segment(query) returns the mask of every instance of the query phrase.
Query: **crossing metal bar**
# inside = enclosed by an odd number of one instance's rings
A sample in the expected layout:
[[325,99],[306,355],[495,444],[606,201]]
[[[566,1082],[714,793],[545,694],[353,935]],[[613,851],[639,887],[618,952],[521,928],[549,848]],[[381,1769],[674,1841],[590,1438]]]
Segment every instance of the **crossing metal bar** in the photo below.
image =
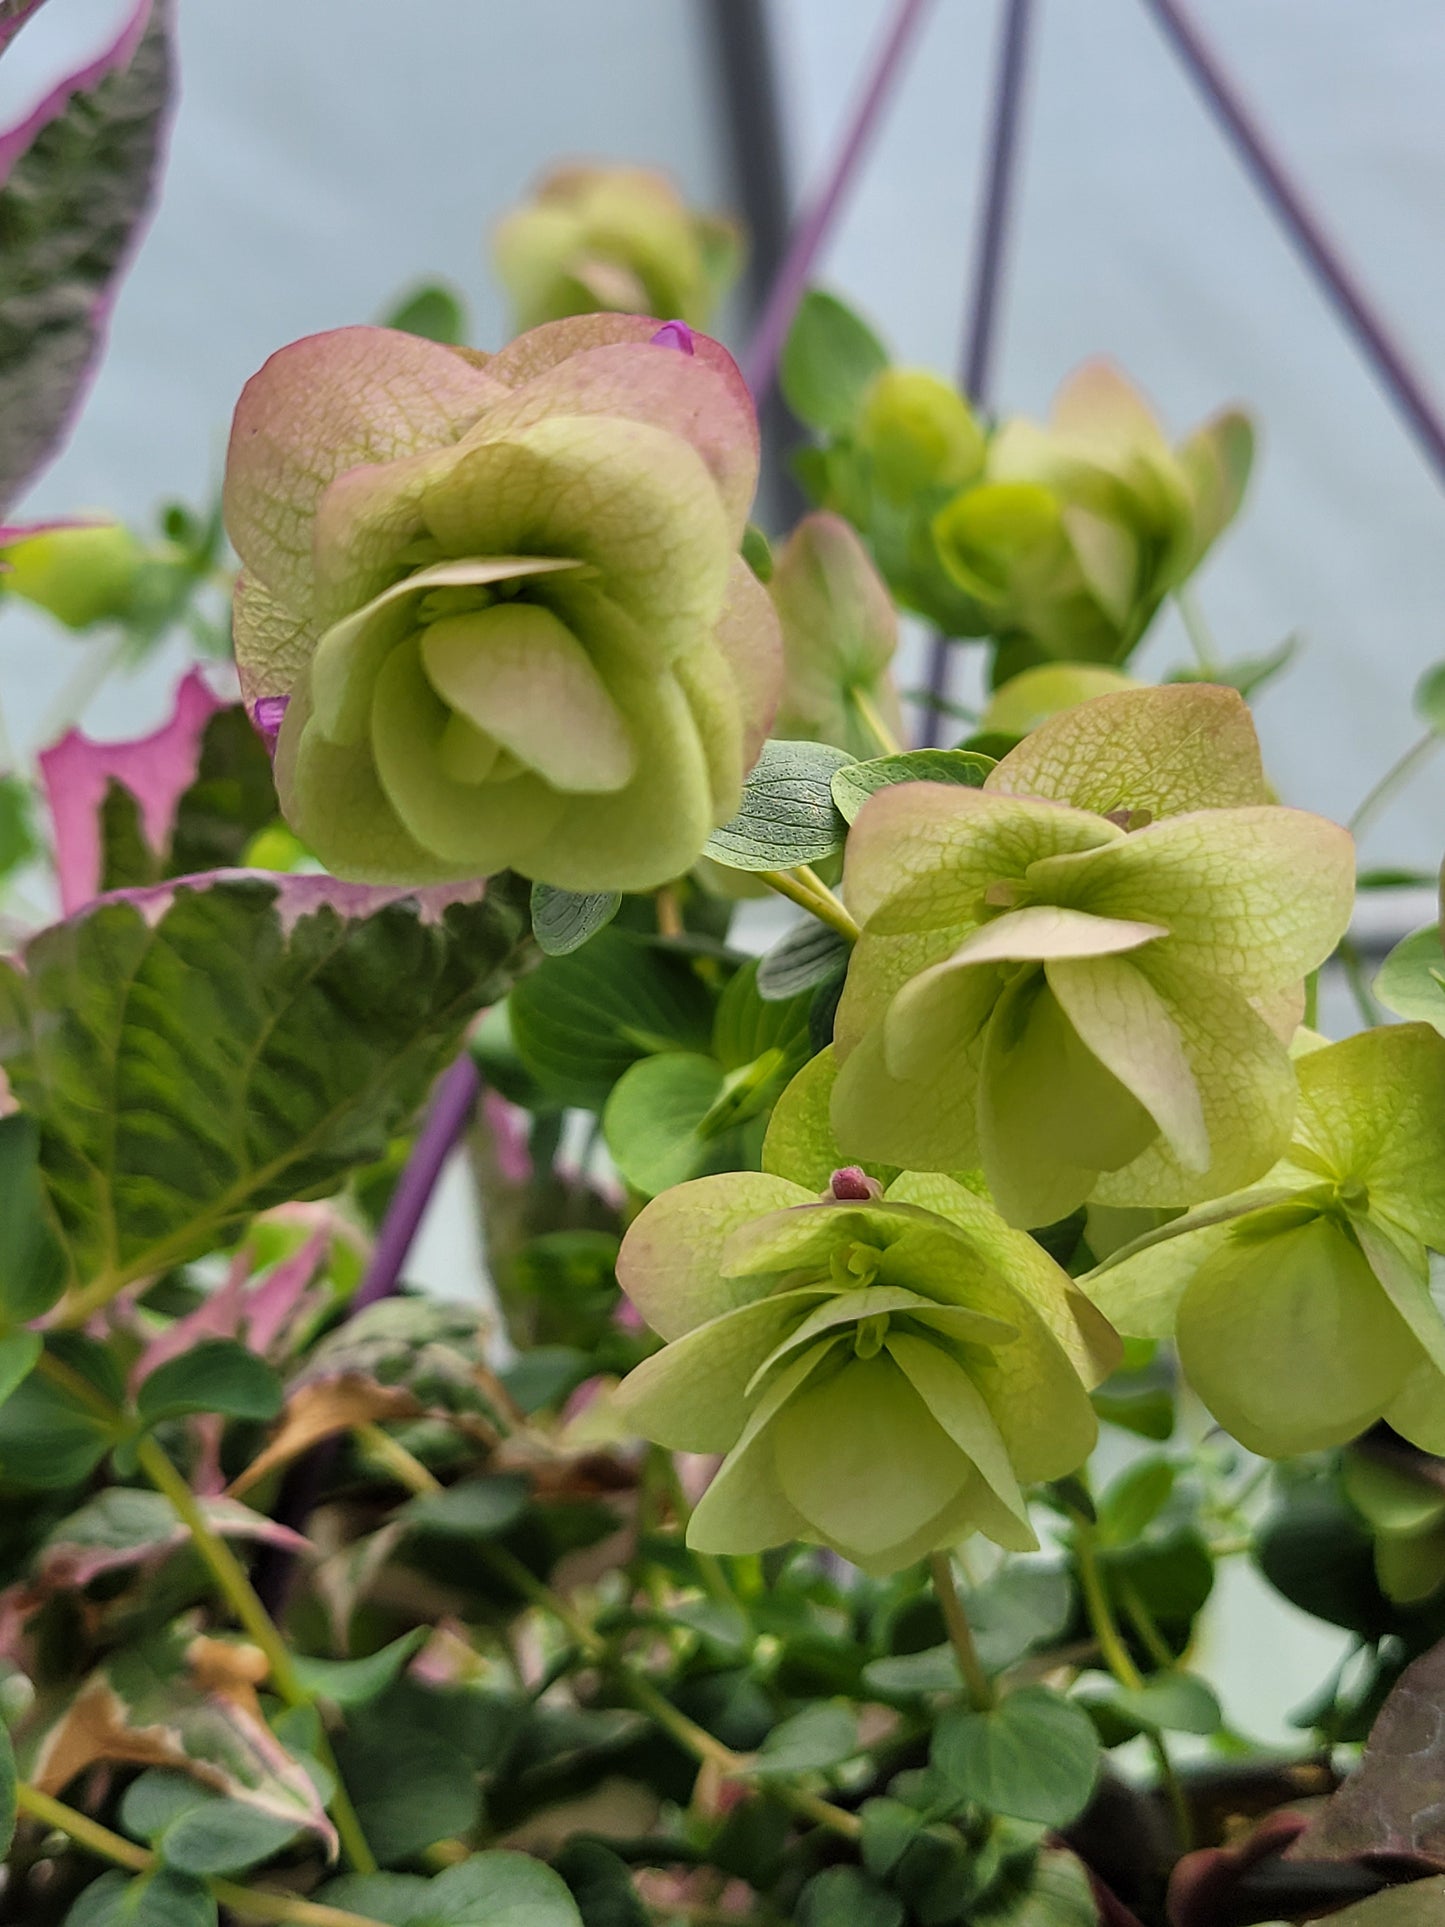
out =
[[[1035,0],[1004,0],[992,114],[988,140],[988,157],[982,216],[975,255],[970,305],[961,366],[962,386],[975,405],[986,406],[990,398],[1002,278],[1016,188],[1018,142]],[[927,681],[928,699],[921,726],[921,744],[931,747],[937,740],[951,664],[950,638],[936,630],[931,639]]]

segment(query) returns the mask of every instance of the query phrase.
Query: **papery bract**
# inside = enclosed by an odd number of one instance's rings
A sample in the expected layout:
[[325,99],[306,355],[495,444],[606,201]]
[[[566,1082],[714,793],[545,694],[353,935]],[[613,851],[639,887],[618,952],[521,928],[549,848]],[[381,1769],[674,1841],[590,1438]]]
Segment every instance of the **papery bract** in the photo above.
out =
[[507,215],[496,229],[493,246],[496,269],[512,298],[519,328],[602,310],[677,315],[696,327],[707,327],[717,302],[741,265],[741,233],[731,221],[691,211],[667,176],[651,170],[616,166],[569,166],[552,171],[539,185],[532,200]]
[[1084,1288],[1124,1332],[1146,1336],[1175,1335],[1184,1372],[1216,1417],[1249,1448],[1274,1457],[1315,1450],[1350,1440],[1381,1418],[1429,1453],[1445,1451],[1445,1321],[1431,1296],[1429,1252],[1445,1250],[1445,1041],[1427,1024],[1409,1024],[1368,1032],[1305,1055],[1298,1064],[1299,1108],[1292,1141],[1283,1159],[1254,1186],[1204,1206],[1090,1274]]
[[[1109,1369],[1111,1335],[1037,1243],[1008,1227],[987,1201],[946,1175],[902,1173],[884,1189],[855,1168],[835,1170],[823,1196],[773,1171],[701,1178],[663,1194],[643,1210],[624,1240],[617,1275],[632,1301],[667,1343],[624,1381],[615,1398],[623,1418],[673,1450],[728,1454],[689,1526],[689,1542],[701,1550],[746,1552],[797,1539],[829,1545],[869,1571],[890,1572],[977,1530],[1013,1549],[1035,1544],[1021,1484],[1073,1471],[1091,1449],[1096,1426],[1086,1387]],[[806,1087],[797,1101],[814,1110]]]
[[366,881],[437,882],[511,869],[574,891],[652,888],[688,868],[711,830],[733,814],[775,706],[781,663],[772,605],[736,553],[757,478],[757,426],[750,399],[727,352],[698,335],[690,355],[652,344],[657,321],[601,315],[538,328],[488,360],[381,328],[347,328],[284,348],[246,387],[236,413],[226,477],[227,527],[244,564],[235,613],[236,650],[247,700],[290,697],[276,750],[277,787],[291,827],[335,873]]
[[1144,400],[1109,362],[1096,360],[1081,367],[1060,390],[1048,429],[1021,418],[1004,423],[990,443],[983,475],[938,511],[933,528],[944,564],[964,589],[992,611],[997,634],[1025,639],[1037,655],[1100,661],[1121,660],[1137,642],[1165,596],[1187,579],[1239,508],[1253,456],[1248,419],[1233,410],[1218,414],[1173,450]]
[[981,1166],[1001,1211],[1014,1224],[1048,1224],[1085,1202],[1180,1207],[1257,1179],[1287,1145],[1296,1089],[1284,1042],[1299,1018],[1301,979],[1328,955],[1347,925],[1353,893],[1353,847],[1346,832],[1318,817],[1269,804],[1250,715],[1234,691],[1194,685],[1106,694],[1066,712],[1025,738],[976,789],[934,784],[902,785],[876,793],[858,815],[848,847],[844,893],[861,929],[835,1025],[841,1069],[831,1110],[838,1140],[848,1155],[943,1171]]
[[898,638],[898,615],[857,534],[839,517],[823,510],[804,517],[778,552],[768,590],[780,621],[785,665],[784,691],[773,733],[782,739],[830,742],[861,759],[877,756],[883,746],[858,706],[860,697],[895,737],[902,734],[901,713],[890,673]]

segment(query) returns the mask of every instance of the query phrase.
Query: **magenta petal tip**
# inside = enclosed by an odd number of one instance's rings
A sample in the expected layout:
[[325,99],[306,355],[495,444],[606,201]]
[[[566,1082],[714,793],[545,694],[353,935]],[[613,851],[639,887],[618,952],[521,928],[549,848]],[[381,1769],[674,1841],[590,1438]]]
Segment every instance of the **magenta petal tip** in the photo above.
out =
[[673,349],[690,356],[695,354],[695,333],[684,321],[672,320],[664,324],[651,338],[650,345]]

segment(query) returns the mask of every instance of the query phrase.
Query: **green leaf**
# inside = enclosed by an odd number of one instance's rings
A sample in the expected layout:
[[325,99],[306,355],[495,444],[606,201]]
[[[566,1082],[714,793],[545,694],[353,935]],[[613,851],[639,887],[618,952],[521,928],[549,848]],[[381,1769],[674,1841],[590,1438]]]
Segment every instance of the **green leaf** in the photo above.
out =
[[508,1000],[512,1041],[523,1065],[553,1101],[599,1111],[620,1075],[639,1059],[664,1050],[708,1050],[713,1018],[713,1001],[689,960],[627,930],[612,927],[601,932],[575,954],[548,958],[516,986]]
[[136,901],[104,901],[32,939],[21,965],[0,964],[0,1036],[12,1090],[41,1126],[41,1172],[77,1278],[99,1293],[211,1249],[261,1208],[334,1190],[354,1168],[375,1161],[411,1117],[475,1010],[502,991],[522,954],[520,909],[493,885],[485,901],[438,903],[307,876],[160,887]]
[[46,1312],[63,1292],[66,1276],[65,1254],[54,1229],[40,1175],[40,1136],[35,1120],[21,1113],[0,1118],[0,1321],[25,1322]]
[[170,878],[241,865],[257,835],[280,820],[269,755],[243,704],[220,709],[210,717],[203,732],[194,778],[177,801],[162,873]]
[[133,1878],[116,1870],[104,1874],[85,1889],[65,1918],[64,1927],[216,1927],[218,1916],[216,1903],[202,1884],[178,1872],[163,1868],[153,1874]]
[[206,1340],[164,1362],[142,1382],[136,1397],[137,1412],[147,1428],[171,1418],[197,1413],[214,1413],[228,1418],[268,1422],[278,1415],[284,1402],[284,1389],[278,1374],[259,1356],[235,1340]]
[[794,1917],[800,1927],[903,1927],[905,1912],[901,1900],[870,1880],[859,1868],[837,1866],[826,1869],[809,1880],[799,1897]]
[[181,1873],[199,1877],[241,1871],[273,1857],[297,1838],[302,1828],[289,1820],[228,1797],[183,1773],[151,1768],[129,1786],[121,1804],[121,1821],[127,1832],[150,1843],[168,1866]]
[[440,1492],[424,1494],[412,1500],[398,1516],[409,1528],[462,1538],[489,1538],[505,1531],[521,1517],[530,1502],[530,1485],[524,1475],[504,1475],[465,1480]]
[[671,1052],[642,1060],[626,1071],[611,1093],[602,1115],[603,1137],[620,1174],[636,1190],[651,1197],[705,1172],[717,1147],[709,1142],[702,1128],[724,1094],[727,1078],[722,1068],[712,1056]]
[[944,1644],[906,1654],[890,1655],[871,1661],[863,1669],[862,1680],[871,1691],[889,1697],[904,1697],[941,1692],[957,1693],[962,1682],[952,1645]]
[[1412,1880],[1330,1915],[1334,1927],[1438,1927],[1438,1922],[1445,1917],[1445,1876],[1420,1880]]
[[811,427],[835,432],[847,430],[858,417],[868,385],[888,364],[887,352],[868,326],[837,297],[811,289],[803,297],[780,357],[779,376],[781,391],[794,415]]
[[17,1818],[17,1769],[8,1729],[0,1720],[0,1859],[8,1854],[15,1830]]
[[1445,662],[1441,662],[1426,670],[1417,682],[1412,699],[1412,706],[1416,716],[1437,734],[1445,734]]
[[1148,1731],[1175,1731],[1205,1736],[1215,1734],[1224,1721],[1216,1695],[1204,1681],[1191,1674],[1171,1672],[1153,1676],[1139,1689],[1118,1688],[1108,1696],[1108,1703],[1141,1729]]
[[1445,955],[1438,926],[1432,923],[1406,937],[1389,952],[1374,979],[1373,990],[1380,1002],[1393,1013],[1406,1019],[1424,1021],[1445,1035]]
[[749,1770],[751,1777],[764,1779],[822,1772],[844,1763],[858,1751],[859,1740],[855,1716],[849,1708],[838,1704],[818,1703],[809,1706],[772,1729]]
[[1074,1820],[1088,1803],[1099,1768],[1100,1748],[1093,1724],[1080,1706],[1043,1687],[1023,1687],[987,1711],[956,1710],[944,1716],[936,1729],[931,1752],[932,1764],[959,1796],[998,1814],[1057,1827]]
[[21,1329],[9,1332],[0,1338],[0,1406],[4,1403],[31,1372],[42,1351],[43,1341],[39,1333]]
[[9,167],[0,197],[0,385],[0,515],[55,450],[66,431],[98,358],[110,309],[110,291],[128,259],[158,180],[171,83],[170,4],[155,0],[138,40],[129,22],[108,50],[46,103],[41,124]]
[[759,761],[744,783],[742,805],[737,815],[709,838],[704,854],[725,866],[746,871],[782,869],[819,860],[843,849],[847,827],[834,802],[831,783],[835,771],[853,762],[847,753],[824,743],[767,741]]
[[394,1927],[434,1927],[434,1918],[429,1909],[430,1881],[422,1876],[396,1873],[379,1873],[370,1875],[349,1875],[325,1884],[313,1897],[322,1904]]
[[6,878],[38,854],[41,846],[33,825],[33,793],[29,784],[16,774],[0,775],[0,879]]
[[723,992],[716,1013],[712,1043],[713,1054],[727,1072],[757,1065],[759,1060],[772,1053],[775,1060],[771,1075],[773,1091],[779,1090],[808,1060],[808,998],[800,995],[790,1001],[763,999],[758,986],[761,965],[751,960],[732,976]]
[[1167,1503],[1173,1492],[1178,1470],[1168,1459],[1152,1455],[1134,1462],[1114,1479],[1098,1502],[1097,1515],[1102,1542],[1107,1545],[1127,1545],[1139,1537]]
[[[92,1472],[118,1437],[116,1421],[91,1404],[32,1370],[0,1407],[0,1482],[40,1489],[57,1489],[77,1484]],[[81,1377],[90,1377],[83,1364],[92,1362],[91,1341],[56,1335],[47,1345],[72,1370],[81,1364]]]
[[533,932],[542,951],[548,956],[565,956],[579,948],[616,916],[622,901],[620,893],[612,892],[585,894],[566,891],[544,883],[533,883],[531,893],[531,913]]
[[328,1883],[315,1897],[324,1904],[398,1927],[583,1927],[582,1919],[564,1881],[551,1868],[528,1855],[504,1850],[476,1854],[428,1881],[413,1875],[385,1874],[347,1877]]
[[870,796],[880,789],[905,782],[924,781],[950,783],[980,789],[996,760],[973,751],[926,749],[895,754],[849,765],[839,769],[832,777],[832,796],[839,810],[850,826]]
[[810,917],[780,940],[759,962],[756,980],[757,993],[766,1002],[784,1001],[823,983],[845,971],[852,946],[838,931]]
[[380,324],[447,346],[465,345],[467,331],[466,311],[461,296],[449,286],[439,283],[424,283],[402,295]]
[[967,1594],[965,1602],[981,1663],[989,1673],[1001,1672],[1032,1651],[1058,1640],[1068,1627],[1074,1608],[1074,1590],[1067,1570],[1063,1566],[1016,1559]]
[[363,1832],[383,1867],[410,1861],[443,1838],[466,1835],[477,1822],[481,1795],[471,1763],[459,1749],[445,1740],[413,1728],[396,1729],[379,1708],[353,1717],[335,1745],[342,1778],[353,1800]]
[[319,1696],[344,1709],[363,1705],[378,1697],[398,1678],[402,1670],[428,1638],[428,1628],[419,1626],[369,1656],[352,1660],[333,1660],[297,1655],[294,1661],[296,1671],[308,1693]]
[[586,1927],[652,1927],[654,1916],[641,1900],[627,1865],[612,1849],[599,1840],[573,1836],[554,1858],[555,1870],[566,1883]]

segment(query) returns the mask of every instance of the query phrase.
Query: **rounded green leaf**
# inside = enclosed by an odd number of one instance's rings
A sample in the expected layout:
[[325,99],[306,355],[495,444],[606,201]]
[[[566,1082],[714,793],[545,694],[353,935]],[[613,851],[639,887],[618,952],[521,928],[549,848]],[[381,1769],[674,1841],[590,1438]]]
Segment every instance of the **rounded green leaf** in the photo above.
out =
[[744,783],[741,808],[733,818],[710,836],[703,853],[726,867],[749,871],[785,869],[831,856],[843,848],[848,828],[834,801],[831,785],[834,773],[854,760],[845,752],[823,743],[769,741]]
[[163,1363],[142,1382],[135,1401],[141,1422],[148,1427],[167,1419],[195,1413],[214,1413],[229,1418],[267,1422],[277,1417],[284,1401],[284,1389],[278,1375],[256,1354],[235,1340],[207,1340]]
[[819,290],[809,290],[803,297],[782,352],[779,369],[780,386],[790,409],[808,426],[836,432],[848,429],[857,418],[869,385],[888,364],[887,352],[869,327],[840,300]]
[[1044,1687],[1023,1687],[987,1711],[957,1710],[945,1716],[936,1730],[931,1751],[932,1764],[957,1795],[994,1813],[1055,1827],[1066,1825],[1080,1814],[1090,1799],[1100,1763],[1100,1746],[1092,1721],[1079,1706]]
[[724,1094],[727,1077],[717,1059],[699,1054],[670,1052],[643,1059],[623,1074],[608,1100],[602,1118],[604,1139],[620,1173],[633,1188],[649,1197],[706,1172],[711,1150],[702,1127]]

